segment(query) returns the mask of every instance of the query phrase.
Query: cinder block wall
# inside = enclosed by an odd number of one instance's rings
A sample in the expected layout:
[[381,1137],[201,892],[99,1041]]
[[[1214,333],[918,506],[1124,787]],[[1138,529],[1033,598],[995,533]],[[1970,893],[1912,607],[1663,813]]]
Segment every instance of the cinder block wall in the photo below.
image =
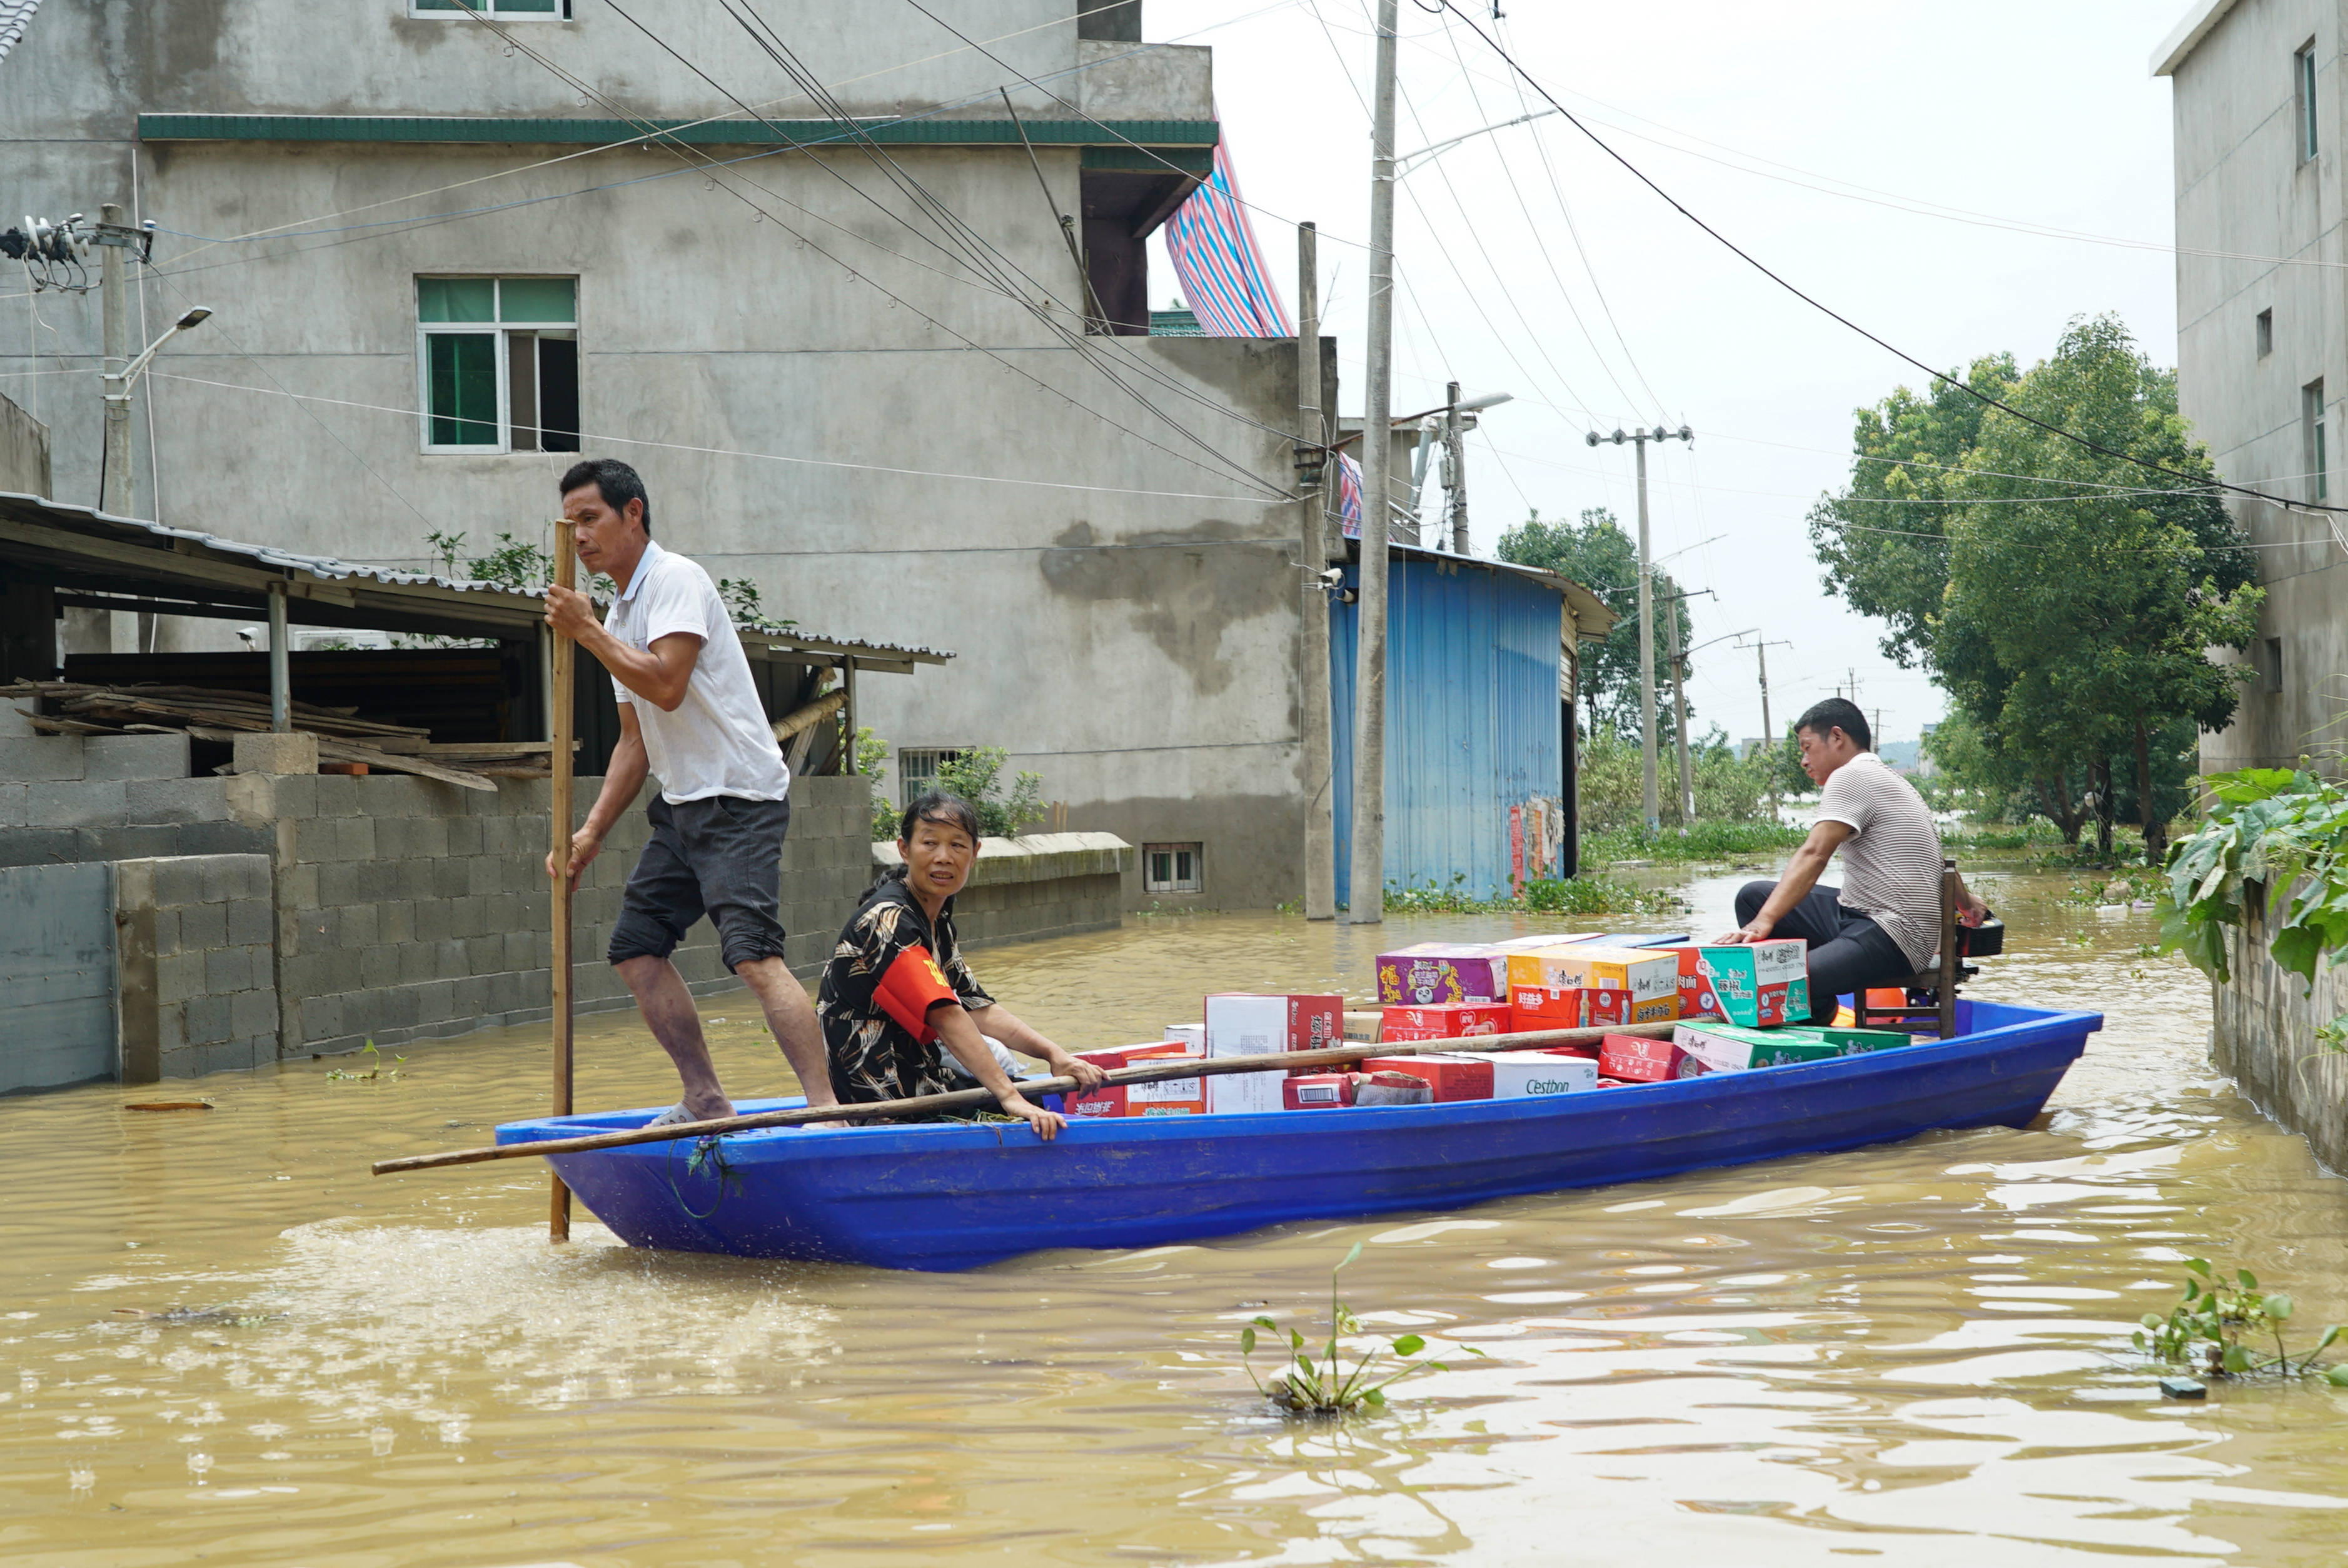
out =
[[2320,967],[2313,987],[2278,967],[2268,951],[2275,933],[2268,910],[2254,907],[2244,928],[2231,935],[2230,979],[2214,987],[2212,1058],[2218,1068],[2234,1078],[2240,1090],[2278,1123],[2306,1137],[2319,1161],[2334,1171],[2348,1170],[2348,1054],[2323,1049],[2316,1030],[2348,1009],[2348,971]]
[[144,1083],[272,1062],[279,1055],[280,1006],[273,950],[273,866],[266,855],[246,854],[118,861],[115,882],[121,1080]]
[[272,852],[273,837],[258,824],[237,820],[228,809],[228,779],[212,776],[190,778],[189,740],[184,734],[113,736],[0,736],[0,866]]
[[[551,1010],[551,899],[542,865],[550,844],[551,784],[543,781],[502,781],[494,795],[406,776],[252,775],[231,780],[240,817],[273,825],[284,1052],[332,1053],[547,1019]],[[792,820],[782,859],[782,910],[792,968],[803,976],[814,974],[869,874],[863,779],[795,779]],[[602,961],[625,880],[650,830],[641,803],[623,817],[582,879],[572,907],[577,1009],[589,1012],[633,1005],[616,974]],[[674,955],[680,972],[697,994],[739,984],[722,967],[714,929],[701,923]],[[577,780],[576,808],[582,818],[602,780]]]

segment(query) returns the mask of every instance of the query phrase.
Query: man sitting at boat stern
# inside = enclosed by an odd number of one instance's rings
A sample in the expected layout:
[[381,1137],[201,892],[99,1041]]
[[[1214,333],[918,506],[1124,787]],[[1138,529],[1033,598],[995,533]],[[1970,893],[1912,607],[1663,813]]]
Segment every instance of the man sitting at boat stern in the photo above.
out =
[[669,955],[705,913],[718,930],[724,963],[756,993],[768,1025],[813,1105],[833,1104],[819,1030],[804,989],[787,968],[779,907],[779,856],[789,819],[789,777],[727,609],[704,568],[651,540],[649,497],[634,469],[613,459],[578,462],[560,480],[563,511],[586,570],[609,574],[620,589],[606,621],[597,624],[588,595],[550,586],[547,622],[595,657],[613,676],[621,731],[599,795],[570,845],[572,886],[652,774],[662,785],[646,807],[652,833],[627,883],[607,954],[680,1074],[684,1098],[654,1125],[726,1116],[734,1110],[715,1070],[694,1000]]
[[1041,1060],[1056,1074],[1075,1077],[1084,1089],[1097,1087],[1105,1076],[1099,1066],[1076,1059],[997,1004],[979,985],[959,949],[953,916],[953,899],[967,883],[982,844],[975,809],[958,796],[932,790],[906,807],[897,845],[903,864],[882,874],[844,927],[821,980],[816,1006],[829,1055],[830,1086],[841,1103],[864,1103],[953,1091],[976,1083],[992,1092],[1004,1114],[1026,1122],[1047,1142],[1066,1125],[1064,1117],[1027,1102],[1012,1080],[1015,1065],[995,1044]]
[[[1816,703],[1796,722],[1801,767],[1822,790],[1814,827],[1777,882],[1753,880],[1737,892],[1735,909],[1742,927],[1719,938],[1722,943],[1751,942],[1773,937],[1806,939],[1813,1022],[1831,1021],[1838,996],[1918,972],[1930,963],[1938,947],[1942,849],[1929,810],[1915,788],[1870,751],[1871,733],[1859,707],[1836,697]],[[1990,912],[1959,880],[1959,917],[1975,924]],[[1839,849],[1845,876],[1841,888],[1818,886],[1818,880]]]

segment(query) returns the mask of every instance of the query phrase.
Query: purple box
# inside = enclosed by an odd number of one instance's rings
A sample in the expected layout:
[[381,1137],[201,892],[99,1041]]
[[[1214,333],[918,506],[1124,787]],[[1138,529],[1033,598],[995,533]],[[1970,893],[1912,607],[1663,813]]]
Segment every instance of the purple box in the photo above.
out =
[[1376,961],[1377,990],[1381,1004],[1420,1006],[1478,1001],[1505,1003],[1509,996],[1507,952],[1492,945],[1425,943],[1379,956]]

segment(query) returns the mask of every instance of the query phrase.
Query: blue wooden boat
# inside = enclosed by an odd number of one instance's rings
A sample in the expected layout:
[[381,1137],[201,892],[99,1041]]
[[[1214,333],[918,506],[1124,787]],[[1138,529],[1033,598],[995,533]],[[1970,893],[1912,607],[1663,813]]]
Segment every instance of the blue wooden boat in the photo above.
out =
[[[631,1245],[927,1270],[963,1270],[1045,1247],[1134,1248],[1241,1232],[1273,1224],[1450,1207],[1510,1195],[1601,1185],[1899,1140],[1928,1130],[2028,1125],[2102,1022],[2101,1015],[1960,1000],[1958,1037],[1830,1061],[1564,1096],[1407,1106],[1076,1122],[1049,1144],[1017,1125],[938,1123],[820,1130],[759,1129],[722,1139],[723,1167],[694,1163],[692,1143],[654,1143],[550,1156],[550,1163],[596,1216]],[[496,1132],[500,1145],[642,1127],[656,1108],[505,1123]],[[741,1112],[790,1108],[798,1100],[741,1102]]]

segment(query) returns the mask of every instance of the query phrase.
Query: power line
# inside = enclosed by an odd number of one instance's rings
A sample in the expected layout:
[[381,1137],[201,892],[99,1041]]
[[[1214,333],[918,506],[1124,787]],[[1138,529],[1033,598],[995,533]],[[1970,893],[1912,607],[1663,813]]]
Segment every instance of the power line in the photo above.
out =
[[[1156,498],[1189,499],[1264,506],[1293,506],[1293,497],[1260,497],[1220,493],[1178,492],[933,470],[735,449],[582,431],[581,440],[722,456],[908,477]],[[290,392],[280,385],[272,389],[152,370],[147,374],[189,384],[403,416],[410,420],[425,417],[420,410]]]
[[2096,454],[2205,487],[2219,489],[2286,508],[2329,514],[2348,512],[2348,507],[2283,501],[2250,487],[2191,475],[2108,446],[2029,414],[1999,398],[1978,390],[1957,376],[1938,370],[1838,312],[1791,282],[1701,219],[1597,135],[1525,70],[1504,47],[1457,8],[1453,0],[1437,2],[1459,18],[1584,136],[1689,221],[1787,292],[1921,372],[2022,421]]

